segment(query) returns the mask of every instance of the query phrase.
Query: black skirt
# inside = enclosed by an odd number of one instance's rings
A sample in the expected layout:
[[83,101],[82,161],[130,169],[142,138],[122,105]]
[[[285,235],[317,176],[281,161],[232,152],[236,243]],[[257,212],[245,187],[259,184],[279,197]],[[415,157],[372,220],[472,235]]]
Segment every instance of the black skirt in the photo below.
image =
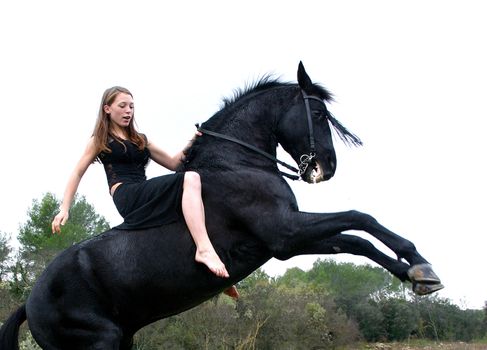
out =
[[182,218],[182,204],[181,206],[183,187],[184,173],[176,173],[157,177],[138,183],[122,183],[115,191],[113,195],[113,200],[118,211],[124,219],[123,223],[114,228],[121,229],[125,230],[151,228],[171,223],[176,221]]

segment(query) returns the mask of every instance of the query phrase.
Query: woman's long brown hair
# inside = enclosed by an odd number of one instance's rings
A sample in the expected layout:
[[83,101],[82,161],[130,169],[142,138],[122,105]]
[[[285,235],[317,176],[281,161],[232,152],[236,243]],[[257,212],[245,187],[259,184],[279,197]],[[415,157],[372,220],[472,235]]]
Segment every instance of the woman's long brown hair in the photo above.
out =
[[[110,153],[111,151],[108,146],[109,138],[118,139],[113,133],[112,135],[110,115],[105,112],[104,107],[106,105],[111,105],[120,93],[124,93],[133,97],[132,93],[126,88],[118,86],[114,86],[104,91],[101,102],[97,119],[93,133],[94,141],[97,153],[103,152]],[[134,114],[126,130],[128,140],[136,144],[141,151],[147,144],[146,139],[142,134],[136,131],[134,124]]]

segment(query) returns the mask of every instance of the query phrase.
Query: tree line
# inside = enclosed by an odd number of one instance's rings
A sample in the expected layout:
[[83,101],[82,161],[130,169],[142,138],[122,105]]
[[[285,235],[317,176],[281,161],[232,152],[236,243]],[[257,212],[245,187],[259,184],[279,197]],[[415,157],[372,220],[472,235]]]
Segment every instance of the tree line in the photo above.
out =
[[[411,293],[409,284],[403,284],[384,269],[367,265],[357,265],[350,263],[337,263],[332,260],[317,260],[308,272],[292,267],[283,276],[271,277],[261,270],[256,271],[238,284],[241,298],[235,301],[224,295],[217,296],[193,309],[146,327],[136,335],[134,349],[332,349],[359,341],[400,341],[415,338],[429,339],[439,341],[470,341],[484,338],[487,330],[487,306],[482,310],[462,309],[447,299],[434,296],[418,297]],[[64,227],[61,235],[52,235],[51,222],[59,207],[59,201],[52,193],[48,193],[39,200],[35,199],[29,209],[26,222],[21,225],[17,236],[20,246],[18,250],[13,251],[8,235],[0,232],[0,324],[19,305],[25,301],[36,279],[56,254],[70,245],[98,234],[110,228],[108,223],[81,195],[75,198],[70,213],[70,219]],[[22,349],[36,349],[27,330],[23,331]]]

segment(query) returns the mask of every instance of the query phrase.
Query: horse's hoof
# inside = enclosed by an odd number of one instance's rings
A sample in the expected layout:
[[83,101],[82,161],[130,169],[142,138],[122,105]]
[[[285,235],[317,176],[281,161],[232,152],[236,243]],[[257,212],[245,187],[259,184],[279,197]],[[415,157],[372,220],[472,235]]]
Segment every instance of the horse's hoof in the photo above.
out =
[[413,283],[416,282],[426,284],[440,284],[441,282],[438,276],[434,272],[430,264],[420,264],[412,266],[408,271],[408,276]]
[[422,296],[430,294],[435,292],[444,288],[445,287],[441,283],[433,284],[413,283],[413,292],[418,295]]

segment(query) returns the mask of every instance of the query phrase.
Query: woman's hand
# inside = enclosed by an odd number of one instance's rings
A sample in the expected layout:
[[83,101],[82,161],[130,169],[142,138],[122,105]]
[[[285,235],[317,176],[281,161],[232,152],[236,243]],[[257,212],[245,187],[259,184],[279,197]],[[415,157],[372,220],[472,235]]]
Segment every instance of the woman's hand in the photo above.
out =
[[189,142],[185,148],[184,148],[182,152],[184,156],[186,156],[188,151],[196,140],[199,137],[203,135],[200,131],[196,131],[194,136],[193,137]]
[[52,233],[61,233],[61,225],[64,225],[68,219],[69,218],[69,214],[67,210],[61,209],[61,210],[55,217],[52,223]]
[[200,132],[196,131],[193,137],[185,148],[174,156],[170,156],[167,152],[158,147],[152,142],[148,139],[147,147],[149,150],[151,155],[151,159],[162,166],[170,170],[175,171],[180,165],[183,161],[185,157],[187,152],[197,137],[204,135]]

